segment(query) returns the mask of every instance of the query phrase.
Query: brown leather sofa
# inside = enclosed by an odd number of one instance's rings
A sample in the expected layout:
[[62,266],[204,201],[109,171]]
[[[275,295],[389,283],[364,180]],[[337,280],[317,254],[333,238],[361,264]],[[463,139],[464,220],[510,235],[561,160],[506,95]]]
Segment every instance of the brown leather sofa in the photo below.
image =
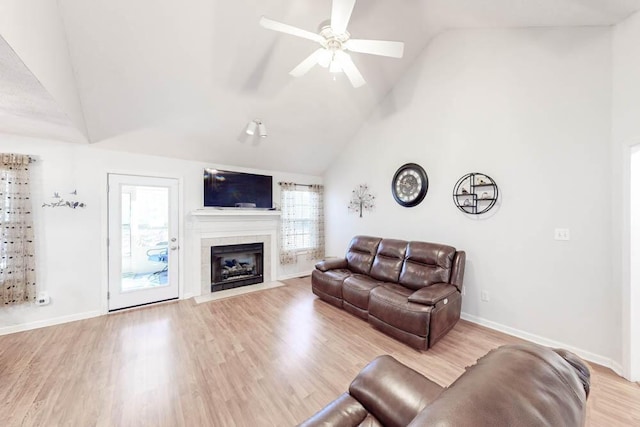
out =
[[363,369],[351,383],[349,390],[305,422],[301,423],[301,427],[330,426],[353,427],[358,426],[415,427],[422,426],[457,427],[472,426],[476,427],[549,426],[575,427],[584,425],[586,404],[590,385],[590,372],[582,360],[565,350],[556,350],[532,344],[499,347],[480,359],[448,388],[442,387],[387,355],[376,358]]
[[320,298],[369,322],[375,327],[403,342],[418,349],[429,349],[459,321],[461,309],[461,294],[465,262],[465,253],[447,245],[423,242],[414,242],[365,236],[357,236],[352,239],[344,259],[332,259],[319,262],[312,274],[312,291]]

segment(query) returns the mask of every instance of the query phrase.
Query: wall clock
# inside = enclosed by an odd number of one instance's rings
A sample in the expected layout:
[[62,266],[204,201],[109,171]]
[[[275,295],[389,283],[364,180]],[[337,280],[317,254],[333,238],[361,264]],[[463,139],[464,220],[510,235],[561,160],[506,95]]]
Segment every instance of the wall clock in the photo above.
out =
[[394,175],[392,182],[392,193],[395,200],[401,205],[405,207],[412,207],[418,205],[425,197],[427,193],[429,184],[427,175],[425,171],[420,165],[413,163],[407,163],[399,168]]

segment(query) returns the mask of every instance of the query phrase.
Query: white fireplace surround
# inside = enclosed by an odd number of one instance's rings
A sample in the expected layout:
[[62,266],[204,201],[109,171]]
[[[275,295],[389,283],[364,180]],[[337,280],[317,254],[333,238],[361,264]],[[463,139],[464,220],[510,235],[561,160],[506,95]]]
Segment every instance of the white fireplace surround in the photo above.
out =
[[195,274],[195,281],[200,283],[201,295],[207,295],[211,293],[211,252],[211,246],[253,243],[264,243],[264,251],[263,275],[265,283],[274,282],[276,278],[278,256],[277,255],[277,234],[280,212],[276,211],[232,210],[214,210],[204,209],[191,212],[192,227],[191,228],[194,258],[193,270]]

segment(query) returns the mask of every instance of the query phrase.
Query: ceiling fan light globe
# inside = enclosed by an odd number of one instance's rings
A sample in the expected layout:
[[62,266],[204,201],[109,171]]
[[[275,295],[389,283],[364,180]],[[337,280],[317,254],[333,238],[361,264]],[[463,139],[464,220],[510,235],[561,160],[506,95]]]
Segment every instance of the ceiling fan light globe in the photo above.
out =
[[339,73],[343,71],[342,65],[337,60],[333,60],[330,65],[329,70],[331,73]]
[[318,57],[318,64],[324,68],[328,68],[332,61],[332,55],[330,51],[326,49],[322,50],[324,51],[319,52]]
[[343,50],[339,50],[334,53],[333,58],[333,62],[337,62],[343,69],[344,64],[350,60],[350,55]]

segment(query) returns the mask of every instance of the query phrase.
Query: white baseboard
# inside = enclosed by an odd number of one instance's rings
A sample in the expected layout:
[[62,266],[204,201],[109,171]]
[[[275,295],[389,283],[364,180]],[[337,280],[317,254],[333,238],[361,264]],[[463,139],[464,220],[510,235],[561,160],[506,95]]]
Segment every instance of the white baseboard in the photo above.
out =
[[0,335],[4,335],[19,332],[50,326],[81,320],[97,317],[104,314],[99,310],[93,311],[64,316],[32,322],[4,327],[0,328]]
[[185,293],[182,297],[183,300],[185,300],[198,296],[200,296],[200,294],[192,293]]
[[276,279],[279,281],[295,278],[298,278],[311,275],[311,274],[313,270],[308,270],[310,271],[300,272],[296,273],[282,276],[280,276]]
[[611,363],[607,366],[611,369],[617,374],[622,377],[628,380],[633,382],[634,381],[628,378],[624,375],[624,370],[622,364],[611,359],[609,359]]
[[587,361],[592,362],[611,369],[618,375],[623,376],[623,370],[621,364],[610,358],[593,353],[567,344],[536,335],[492,321],[470,314],[462,313],[461,318],[465,320],[485,327],[541,345],[556,348],[562,348],[574,353]]

